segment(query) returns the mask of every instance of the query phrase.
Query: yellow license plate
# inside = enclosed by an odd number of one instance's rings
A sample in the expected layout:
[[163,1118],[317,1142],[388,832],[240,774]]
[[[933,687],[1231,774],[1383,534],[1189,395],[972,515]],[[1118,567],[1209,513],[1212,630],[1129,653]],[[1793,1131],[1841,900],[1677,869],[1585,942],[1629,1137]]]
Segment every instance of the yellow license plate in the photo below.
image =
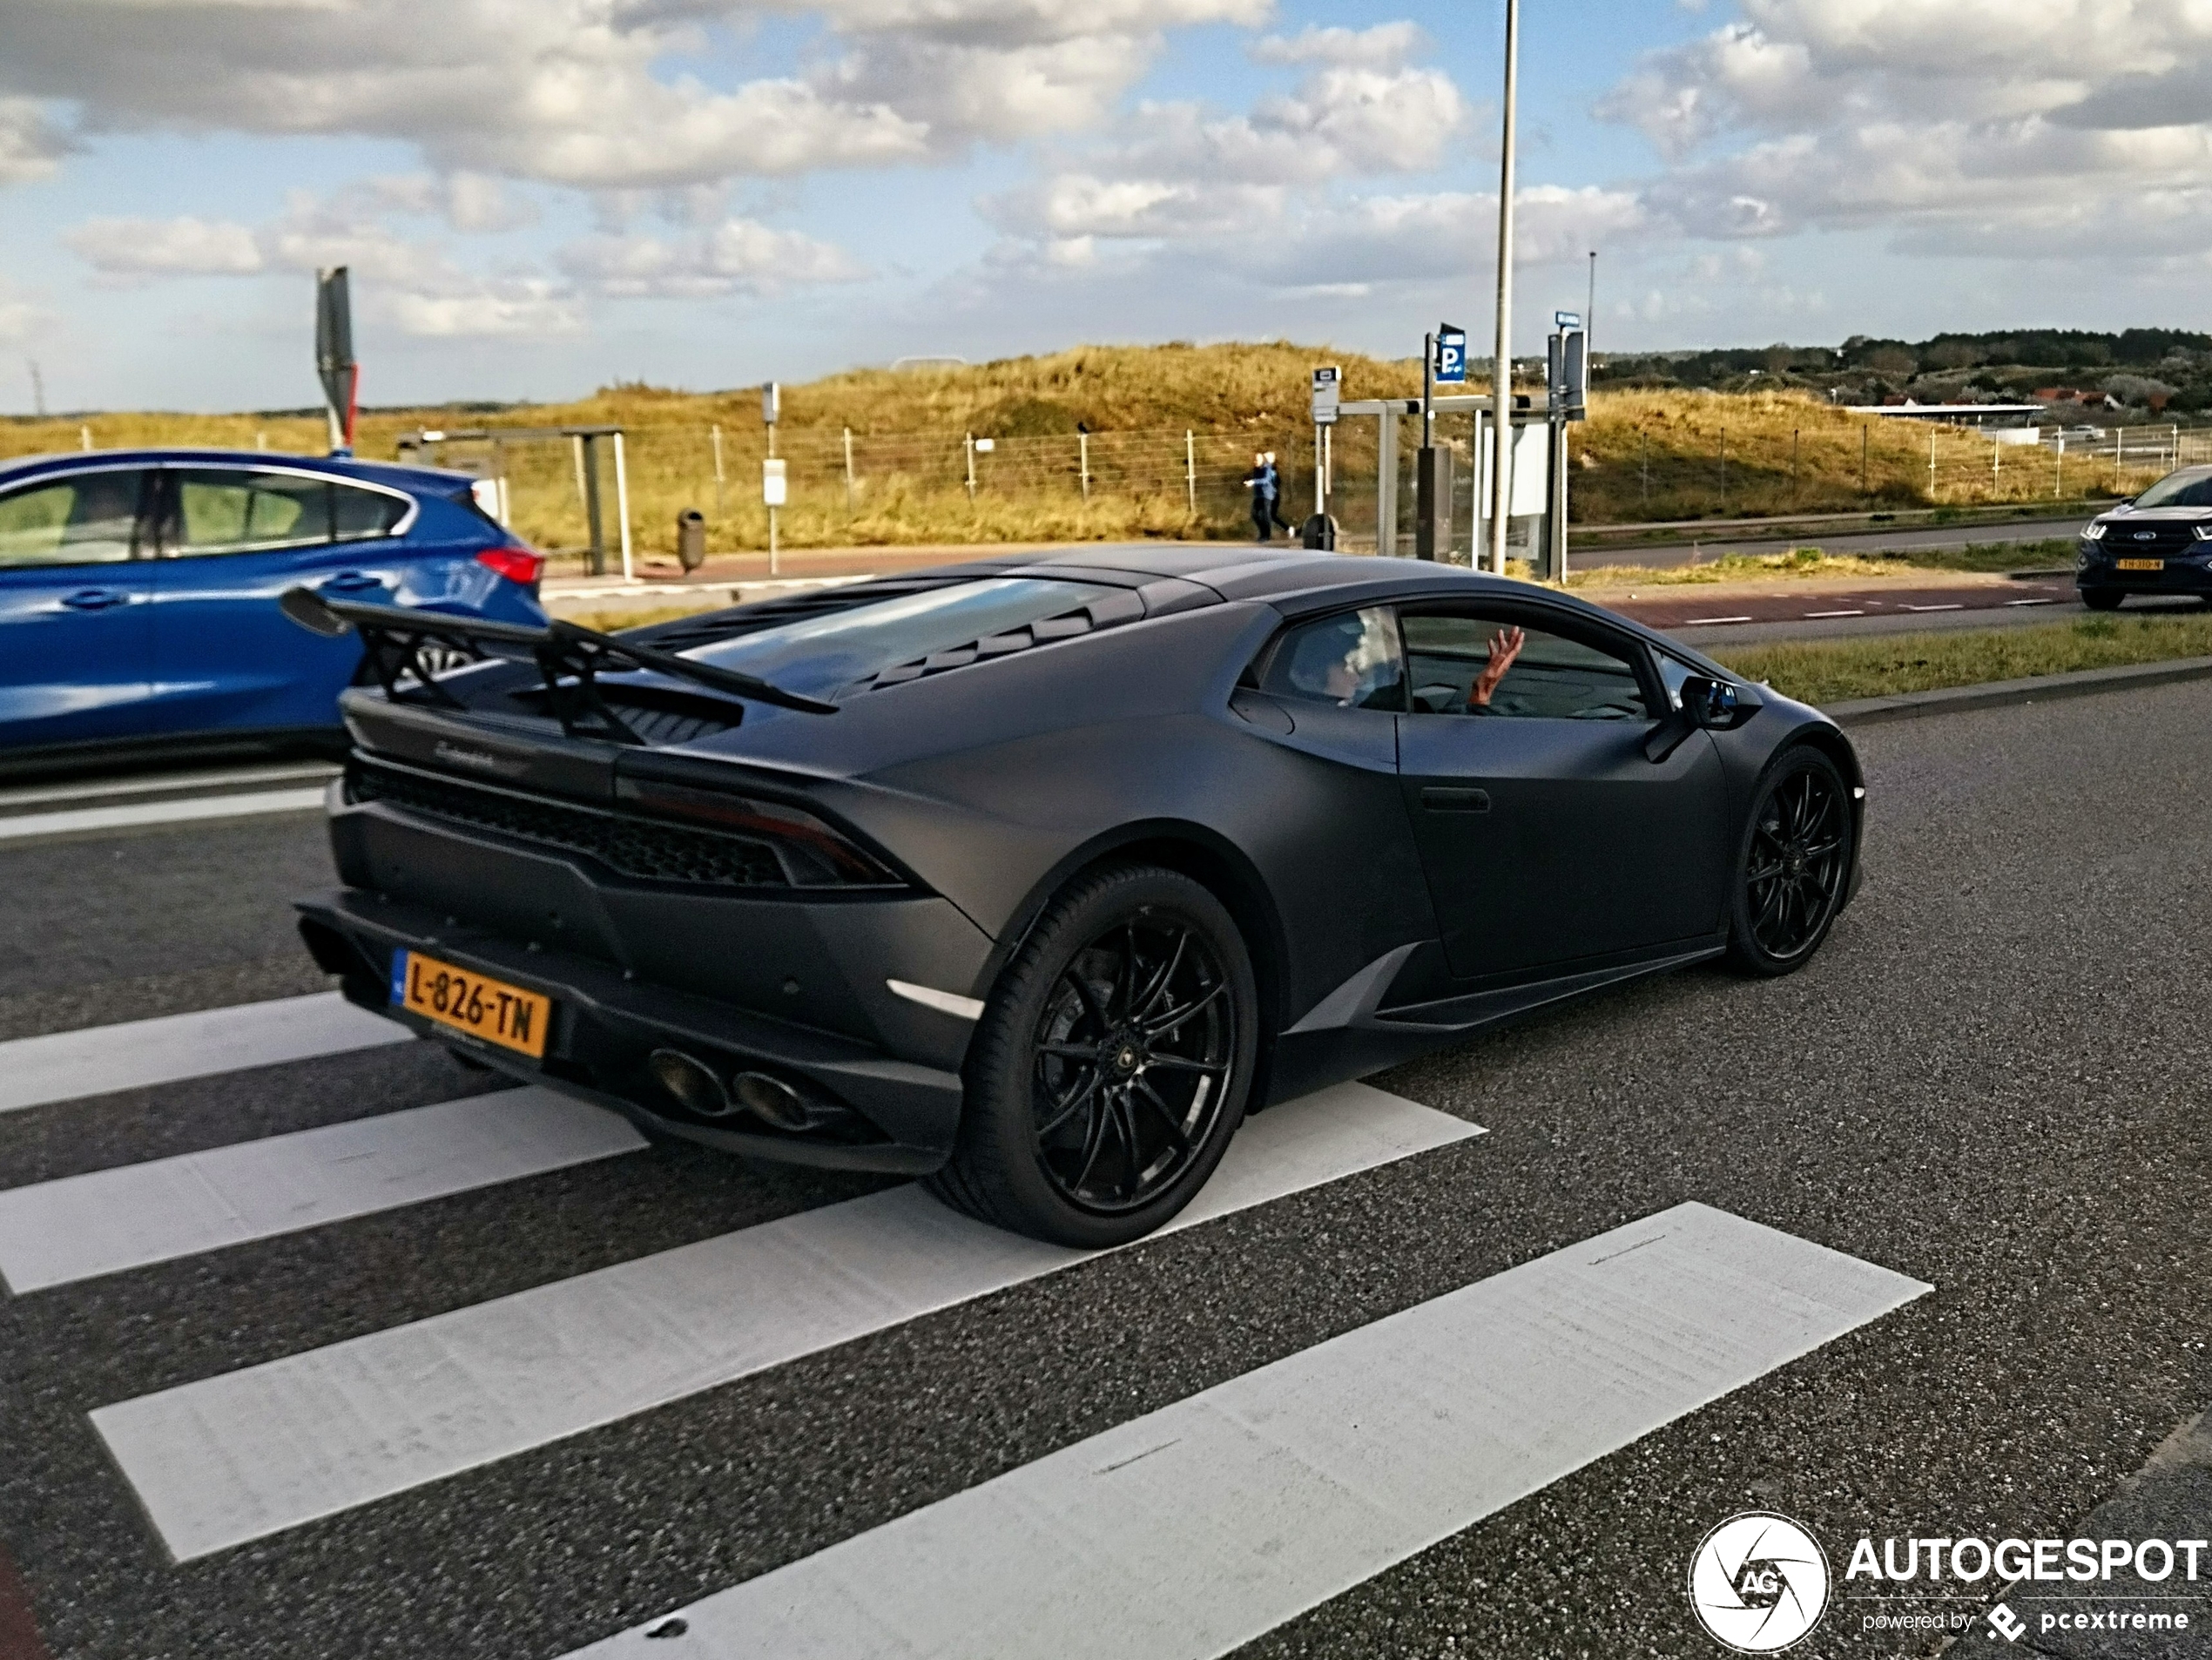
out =
[[391,1002],[408,1012],[489,1043],[540,1059],[543,1056],[553,1005],[550,998],[452,965],[419,953],[401,951],[394,955],[391,978]]
[[2158,558],[2121,558],[2114,563],[2118,570],[2137,571],[2158,571],[2162,570],[2164,560]]

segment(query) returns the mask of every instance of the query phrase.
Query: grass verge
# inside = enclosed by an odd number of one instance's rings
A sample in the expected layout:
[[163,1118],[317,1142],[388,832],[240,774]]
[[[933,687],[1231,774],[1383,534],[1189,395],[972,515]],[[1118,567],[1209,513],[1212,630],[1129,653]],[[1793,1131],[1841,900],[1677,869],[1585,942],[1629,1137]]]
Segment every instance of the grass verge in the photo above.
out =
[[1998,573],[2026,570],[2072,568],[2074,543],[2067,537],[2026,542],[1993,543],[1945,548],[1903,549],[1877,556],[1830,554],[1811,544],[1770,555],[1724,554],[1691,564],[1658,567],[1626,565],[1591,566],[1568,573],[1568,586],[1573,590],[1705,584],[1748,581],[1779,581],[1871,577],[1889,580],[1922,571]]
[[2093,617],[2055,625],[1882,636],[1861,640],[1816,640],[1745,645],[1716,653],[1718,661],[1749,679],[1770,685],[1788,697],[1815,705],[2073,671],[2212,655],[2212,614],[2173,617]]

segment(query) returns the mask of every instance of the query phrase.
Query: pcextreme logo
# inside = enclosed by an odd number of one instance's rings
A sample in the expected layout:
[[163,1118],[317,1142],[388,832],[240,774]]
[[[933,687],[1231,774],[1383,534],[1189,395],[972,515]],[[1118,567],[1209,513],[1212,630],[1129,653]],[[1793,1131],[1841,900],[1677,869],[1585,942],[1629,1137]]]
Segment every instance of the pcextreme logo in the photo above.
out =
[[1689,1596],[1696,1616],[1710,1635],[1729,1649],[1745,1654],[1771,1654],[1792,1646],[1815,1630],[1830,1600],[1831,1575],[1824,1552],[1805,1528],[1788,1518],[1770,1513],[1751,1512],[1732,1516],[1709,1532],[1693,1555],[1689,1578]]

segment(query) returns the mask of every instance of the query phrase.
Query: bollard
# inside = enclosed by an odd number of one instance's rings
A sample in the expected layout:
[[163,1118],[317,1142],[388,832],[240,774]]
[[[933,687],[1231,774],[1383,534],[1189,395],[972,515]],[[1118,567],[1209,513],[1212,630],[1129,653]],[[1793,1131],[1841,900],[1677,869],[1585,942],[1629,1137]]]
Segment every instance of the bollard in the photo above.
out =
[[1337,527],[1334,520],[1325,514],[1316,512],[1305,521],[1301,529],[1301,544],[1304,549],[1333,551],[1336,546]]
[[705,536],[706,522],[703,514],[696,509],[686,509],[678,516],[678,555],[682,569],[687,572],[694,571],[704,563],[706,557]]

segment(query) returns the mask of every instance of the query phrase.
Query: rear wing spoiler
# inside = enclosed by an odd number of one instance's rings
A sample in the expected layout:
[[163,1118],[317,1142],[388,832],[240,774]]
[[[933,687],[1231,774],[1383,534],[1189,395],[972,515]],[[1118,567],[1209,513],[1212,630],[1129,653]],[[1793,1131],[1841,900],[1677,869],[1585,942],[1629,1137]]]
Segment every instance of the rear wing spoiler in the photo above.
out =
[[391,700],[461,707],[460,700],[439,684],[428,648],[445,646],[478,658],[534,663],[541,676],[550,707],[569,736],[610,736],[626,743],[640,742],[599,694],[595,679],[602,671],[642,669],[669,675],[738,698],[813,714],[834,714],[839,705],[786,691],[770,682],[553,618],[540,627],[412,609],[335,600],[305,587],[293,587],[281,597],[279,605],[290,622],[327,638],[357,632],[363,643],[368,666]]

